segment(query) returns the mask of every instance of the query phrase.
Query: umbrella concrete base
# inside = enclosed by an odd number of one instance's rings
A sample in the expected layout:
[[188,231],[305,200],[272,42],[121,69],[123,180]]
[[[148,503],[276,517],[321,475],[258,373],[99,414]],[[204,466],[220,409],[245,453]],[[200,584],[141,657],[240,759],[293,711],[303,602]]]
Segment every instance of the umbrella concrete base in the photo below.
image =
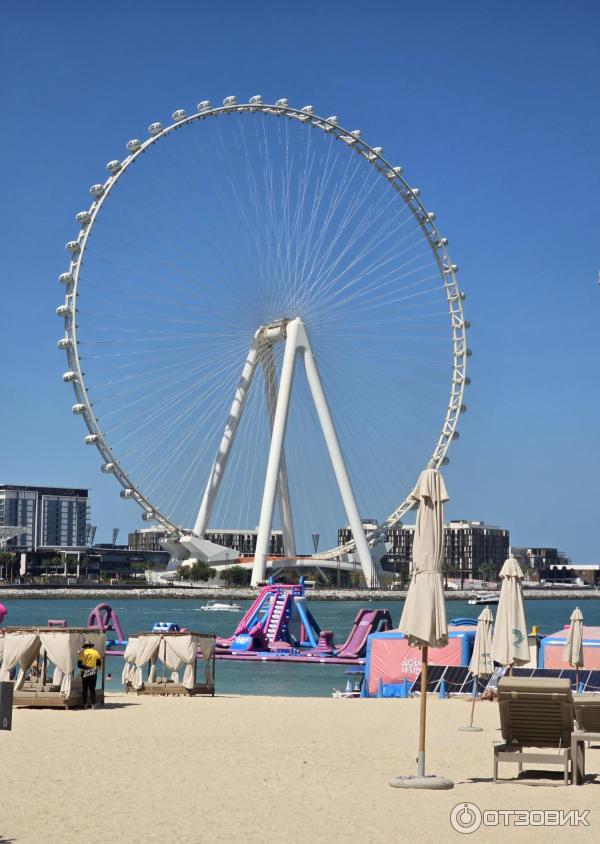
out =
[[454,782],[444,777],[433,774],[423,776],[413,775],[399,776],[389,781],[389,785],[396,788],[418,789],[441,790],[448,790],[454,788]]
[[459,726],[458,729],[460,731],[483,731],[483,728],[473,725],[467,725],[465,726]]

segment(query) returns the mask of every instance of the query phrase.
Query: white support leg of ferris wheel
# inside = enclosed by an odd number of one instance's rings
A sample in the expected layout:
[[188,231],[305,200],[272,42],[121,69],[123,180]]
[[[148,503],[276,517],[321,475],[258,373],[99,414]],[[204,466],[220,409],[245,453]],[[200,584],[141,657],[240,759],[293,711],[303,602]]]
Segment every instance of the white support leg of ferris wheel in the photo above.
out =
[[376,574],[361,518],[343,457],[337,434],[322,385],[317,366],[304,326],[302,325],[303,344],[301,349],[308,382],[313,398],[346,514],[351,530],[365,580],[369,587],[376,586]]
[[252,575],[251,584],[255,585],[265,578],[267,557],[272,529],[273,513],[284,441],[296,356],[298,349],[297,341],[298,329],[301,322],[298,318],[288,323],[286,330],[286,342],[271,436],[271,440],[261,510]]
[[278,476],[283,449],[296,356],[301,352],[308,381],[328,450],[334,472],[350,526],[365,579],[369,586],[373,584],[374,574],[368,545],[333,422],[325,396],[316,364],[302,320],[297,317],[286,325],[286,343],[270,447],[252,577],[253,586],[265,578],[266,563],[271,531]]
[[[285,457],[286,453],[282,452],[279,468],[278,479],[278,487],[281,523],[282,527],[284,555],[289,559],[296,558],[296,552],[292,514]],[[269,415],[271,435],[273,431],[277,401],[277,382],[273,356],[272,344],[268,344],[261,355]]]
[[208,525],[214,503],[218,493],[246,401],[255,372],[258,354],[257,348],[254,344],[249,351],[243,369],[216,458],[211,471],[194,527],[194,534],[203,538]]

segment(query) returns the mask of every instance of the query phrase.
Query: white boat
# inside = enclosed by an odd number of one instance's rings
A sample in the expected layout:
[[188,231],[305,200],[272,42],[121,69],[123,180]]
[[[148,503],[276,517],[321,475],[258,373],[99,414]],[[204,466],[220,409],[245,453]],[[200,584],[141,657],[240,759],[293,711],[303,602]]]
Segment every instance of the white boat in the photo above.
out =
[[202,611],[215,612],[240,611],[241,607],[237,604],[232,602],[224,603],[215,602],[211,602],[200,607]]
[[468,605],[482,605],[499,604],[499,594],[490,592],[486,592],[484,593],[476,593],[467,601]]

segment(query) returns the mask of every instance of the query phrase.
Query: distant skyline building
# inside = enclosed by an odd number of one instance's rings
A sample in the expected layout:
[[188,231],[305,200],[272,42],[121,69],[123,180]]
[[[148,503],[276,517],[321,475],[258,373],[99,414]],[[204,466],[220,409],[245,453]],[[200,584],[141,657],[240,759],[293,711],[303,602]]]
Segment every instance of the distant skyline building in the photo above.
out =
[[554,566],[571,566],[571,560],[565,552],[553,547],[535,547],[531,548],[519,547],[514,547],[512,550],[513,556],[517,557],[523,569],[547,570]]
[[[510,542],[509,531],[494,525],[489,525],[482,521],[464,520],[452,520],[444,525],[444,542],[445,570],[449,576],[477,577],[481,573],[497,572],[508,555]],[[382,565],[385,570],[408,574],[412,560],[412,549],[414,534],[414,525],[404,525],[386,530],[384,541],[392,547],[382,561]],[[352,534],[349,527],[338,529],[338,543],[342,544],[351,540]],[[363,520],[366,529],[376,527],[374,520]]]
[[[250,556],[254,555],[256,548],[258,529],[249,529],[235,528],[233,529],[211,529],[206,531],[205,539],[236,551],[242,556]],[[130,550],[159,551],[163,550],[160,542],[167,537],[167,532],[161,528],[152,527],[138,529],[128,535],[128,546]],[[268,554],[272,556],[283,556],[284,552],[283,543],[283,534],[281,530],[272,530]]]
[[82,547],[86,545],[89,510],[88,489],[0,484],[0,525],[22,526],[24,531],[7,542],[7,550],[36,551],[42,548],[59,548]]

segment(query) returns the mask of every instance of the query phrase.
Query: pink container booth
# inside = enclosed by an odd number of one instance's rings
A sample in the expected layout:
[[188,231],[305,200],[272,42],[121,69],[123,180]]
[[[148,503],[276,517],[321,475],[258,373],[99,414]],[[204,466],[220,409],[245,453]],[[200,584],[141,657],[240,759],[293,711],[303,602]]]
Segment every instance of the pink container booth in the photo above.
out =
[[[547,636],[541,640],[540,648],[539,667],[557,669],[570,667],[568,663],[563,660],[563,651],[568,633],[568,627]],[[583,647],[584,669],[596,670],[600,669],[600,627],[583,626]]]
[[[406,678],[411,684],[418,676],[421,669],[421,649],[409,646],[405,635],[396,630],[372,634],[368,637],[365,674],[368,695],[375,695],[380,681],[385,685],[401,683]],[[449,624],[449,644],[442,648],[429,648],[429,665],[460,666],[468,666],[473,648],[476,630],[476,625],[459,624],[455,625]]]

